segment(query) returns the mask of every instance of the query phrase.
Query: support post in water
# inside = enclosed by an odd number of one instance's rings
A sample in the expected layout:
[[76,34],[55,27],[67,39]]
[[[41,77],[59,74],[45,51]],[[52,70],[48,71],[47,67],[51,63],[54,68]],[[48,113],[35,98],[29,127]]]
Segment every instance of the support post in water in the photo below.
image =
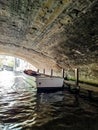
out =
[[53,69],[51,69],[51,78],[53,75]]
[[77,87],[79,84],[79,71],[77,67],[75,70],[75,74],[76,84]]
[[39,73],[39,69],[37,69],[38,74]]
[[65,75],[65,73],[64,75],[65,71],[66,70],[62,69],[62,75],[64,79]]
[[43,74],[45,74],[45,69],[43,69]]

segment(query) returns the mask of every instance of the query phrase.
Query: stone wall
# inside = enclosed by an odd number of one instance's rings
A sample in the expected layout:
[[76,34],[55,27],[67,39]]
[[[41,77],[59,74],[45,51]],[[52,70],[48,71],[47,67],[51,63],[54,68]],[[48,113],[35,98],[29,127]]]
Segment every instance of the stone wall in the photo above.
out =
[[6,54],[19,57],[28,61],[38,68],[41,69],[45,68],[49,70],[52,68],[57,72],[60,72],[62,68],[68,69],[75,68],[79,67],[84,69],[88,68],[89,73],[91,70],[93,77],[97,78],[98,54],[98,22],[97,18],[98,14],[98,0],[8,0],[10,1],[5,0],[1,0],[0,3],[0,54]]

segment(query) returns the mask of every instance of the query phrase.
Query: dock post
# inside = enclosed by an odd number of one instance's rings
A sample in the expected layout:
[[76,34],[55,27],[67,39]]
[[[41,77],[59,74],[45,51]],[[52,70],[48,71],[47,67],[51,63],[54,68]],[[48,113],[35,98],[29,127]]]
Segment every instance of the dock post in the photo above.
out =
[[51,69],[51,78],[53,75],[53,69]]
[[43,69],[43,74],[45,74],[45,69]]
[[62,69],[62,75],[64,79],[65,75],[65,73],[64,75],[65,71],[66,70]]
[[79,84],[79,72],[78,68],[76,69],[75,70],[75,74],[76,86],[80,85]]
[[37,69],[37,73],[39,73],[39,69]]

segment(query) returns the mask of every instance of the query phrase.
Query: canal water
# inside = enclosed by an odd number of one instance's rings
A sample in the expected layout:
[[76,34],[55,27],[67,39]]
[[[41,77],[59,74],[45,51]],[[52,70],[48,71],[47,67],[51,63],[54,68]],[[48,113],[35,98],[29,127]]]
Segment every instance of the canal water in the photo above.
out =
[[38,93],[36,88],[33,87],[31,81],[30,83],[26,82],[26,81],[22,75],[23,74],[18,74],[8,71],[0,71],[0,130],[98,130],[98,103],[96,102],[90,101],[80,97],[78,97],[73,94],[72,94],[66,90],[54,92],[42,92]]

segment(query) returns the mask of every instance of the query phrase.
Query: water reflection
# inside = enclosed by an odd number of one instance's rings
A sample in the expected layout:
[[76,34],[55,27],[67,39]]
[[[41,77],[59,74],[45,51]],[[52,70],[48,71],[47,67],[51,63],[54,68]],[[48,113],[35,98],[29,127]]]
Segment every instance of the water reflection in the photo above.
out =
[[88,130],[97,130],[98,124],[97,125],[98,117],[98,104],[84,100],[71,94],[66,91],[60,91],[53,93],[37,93],[37,89],[35,88],[30,84],[29,84],[25,81],[23,76],[9,71],[4,72],[3,70],[1,73],[0,71],[0,130],[23,130],[21,129],[28,130],[32,130],[32,129],[36,130],[40,128],[41,130],[46,129],[58,129],[74,130],[72,129],[79,130],[83,130],[81,129]]
[[[32,86],[31,86],[24,81],[22,75],[19,76],[15,75],[15,73],[8,71],[3,71],[1,72],[0,73],[0,105],[0,118],[2,122],[3,122],[2,127],[6,128],[5,126],[8,126],[7,128],[7,130],[9,126],[11,128],[10,129],[17,126],[17,128],[25,123],[26,123],[26,119],[28,119],[31,113],[35,115],[34,111],[36,103],[36,94],[33,90],[33,94],[31,90],[32,88]],[[33,118],[31,121],[31,123],[33,119],[34,120]]]

